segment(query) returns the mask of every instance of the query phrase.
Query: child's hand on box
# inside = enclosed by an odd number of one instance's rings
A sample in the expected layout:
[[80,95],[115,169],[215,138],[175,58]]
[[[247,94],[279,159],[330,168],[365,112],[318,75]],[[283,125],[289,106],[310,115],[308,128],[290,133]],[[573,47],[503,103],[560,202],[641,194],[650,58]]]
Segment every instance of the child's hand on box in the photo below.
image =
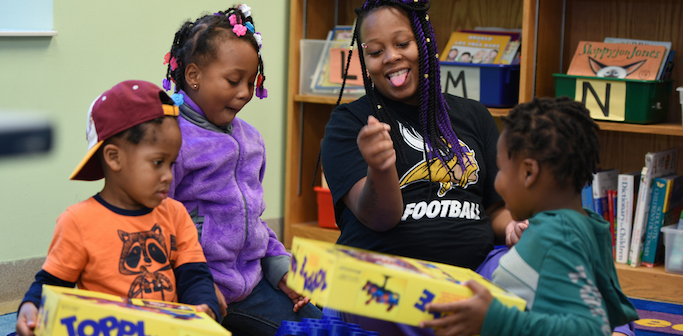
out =
[[286,285],[287,277],[288,273],[286,273],[281,280],[278,285],[281,290],[292,300],[294,304],[293,311],[296,312],[310,302],[310,298],[302,296],[298,293],[291,289]]
[[435,335],[441,336],[452,335],[479,335],[486,315],[493,298],[488,289],[475,281],[467,281],[466,286],[472,290],[473,294],[471,298],[461,301],[446,303],[431,303],[426,306],[428,311],[448,314],[441,318],[421,322],[419,327],[424,328],[428,327],[435,328]]
[[224,296],[218,287],[214,282],[215,291],[218,301],[219,304],[221,317],[225,317],[227,314],[227,304]]
[[194,307],[199,312],[203,312],[210,316],[212,319],[216,320],[216,318],[215,314],[211,308],[206,304],[200,304]]
[[524,220],[522,221],[512,221],[507,225],[505,230],[506,238],[506,245],[510,248],[518,242],[522,235],[523,231],[527,229],[529,224],[528,220]]
[[33,303],[29,302],[24,302],[21,306],[17,316],[16,331],[18,335],[25,336],[34,336],[34,330],[37,324],[38,313],[38,309]]

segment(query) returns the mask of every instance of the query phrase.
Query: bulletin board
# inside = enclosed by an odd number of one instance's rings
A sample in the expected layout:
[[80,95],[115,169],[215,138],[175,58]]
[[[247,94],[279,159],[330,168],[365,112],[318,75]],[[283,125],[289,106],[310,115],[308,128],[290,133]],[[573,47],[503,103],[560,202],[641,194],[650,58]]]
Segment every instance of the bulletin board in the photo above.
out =
[[0,0],[0,36],[43,36],[56,35],[56,31],[53,30],[53,0]]

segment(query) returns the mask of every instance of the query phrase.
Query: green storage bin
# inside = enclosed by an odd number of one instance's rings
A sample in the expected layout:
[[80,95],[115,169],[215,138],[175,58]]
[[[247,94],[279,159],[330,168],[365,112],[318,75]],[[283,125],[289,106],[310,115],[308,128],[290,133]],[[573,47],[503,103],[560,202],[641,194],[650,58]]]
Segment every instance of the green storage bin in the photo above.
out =
[[[557,97],[564,96],[585,103],[591,113],[591,117],[596,120],[640,124],[648,124],[666,121],[668,112],[669,96],[673,88],[673,80],[656,81],[625,79],[621,79],[581,76],[574,76],[562,74],[552,74],[555,78],[555,92]],[[577,96],[577,84],[580,85],[581,91]]]

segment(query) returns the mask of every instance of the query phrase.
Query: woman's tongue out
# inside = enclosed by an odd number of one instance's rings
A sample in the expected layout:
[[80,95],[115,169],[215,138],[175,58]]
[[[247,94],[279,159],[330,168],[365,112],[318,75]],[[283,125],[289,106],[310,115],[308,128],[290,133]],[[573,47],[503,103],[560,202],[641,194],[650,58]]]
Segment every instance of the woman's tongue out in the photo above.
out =
[[406,81],[408,73],[408,69],[405,69],[389,74],[389,79],[393,85],[393,86],[398,87],[402,86]]

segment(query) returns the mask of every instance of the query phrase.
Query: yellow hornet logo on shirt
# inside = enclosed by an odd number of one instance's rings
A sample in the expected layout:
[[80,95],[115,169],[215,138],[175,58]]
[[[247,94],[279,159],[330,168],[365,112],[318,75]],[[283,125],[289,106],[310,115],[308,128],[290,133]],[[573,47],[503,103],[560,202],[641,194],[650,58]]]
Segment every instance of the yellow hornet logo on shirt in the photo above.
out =
[[[474,153],[465,143],[460,140],[460,145],[467,148],[468,152],[463,155],[458,161],[455,157],[447,162],[449,169],[448,171],[436,157],[427,161],[427,156],[425,152],[424,141],[423,137],[412,128],[407,128],[399,123],[399,130],[405,142],[412,148],[423,153],[423,160],[407,171],[401,179],[399,184],[401,188],[412,183],[430,180],[430,170],[431,172],[431,181],[441,183],[437,195],[442,198],[448,191],[453,189],[458,186],[465,188],[469,185],[477,182],[479,169]],[[464,172],[460,165],[461,163],[466,165]]]

